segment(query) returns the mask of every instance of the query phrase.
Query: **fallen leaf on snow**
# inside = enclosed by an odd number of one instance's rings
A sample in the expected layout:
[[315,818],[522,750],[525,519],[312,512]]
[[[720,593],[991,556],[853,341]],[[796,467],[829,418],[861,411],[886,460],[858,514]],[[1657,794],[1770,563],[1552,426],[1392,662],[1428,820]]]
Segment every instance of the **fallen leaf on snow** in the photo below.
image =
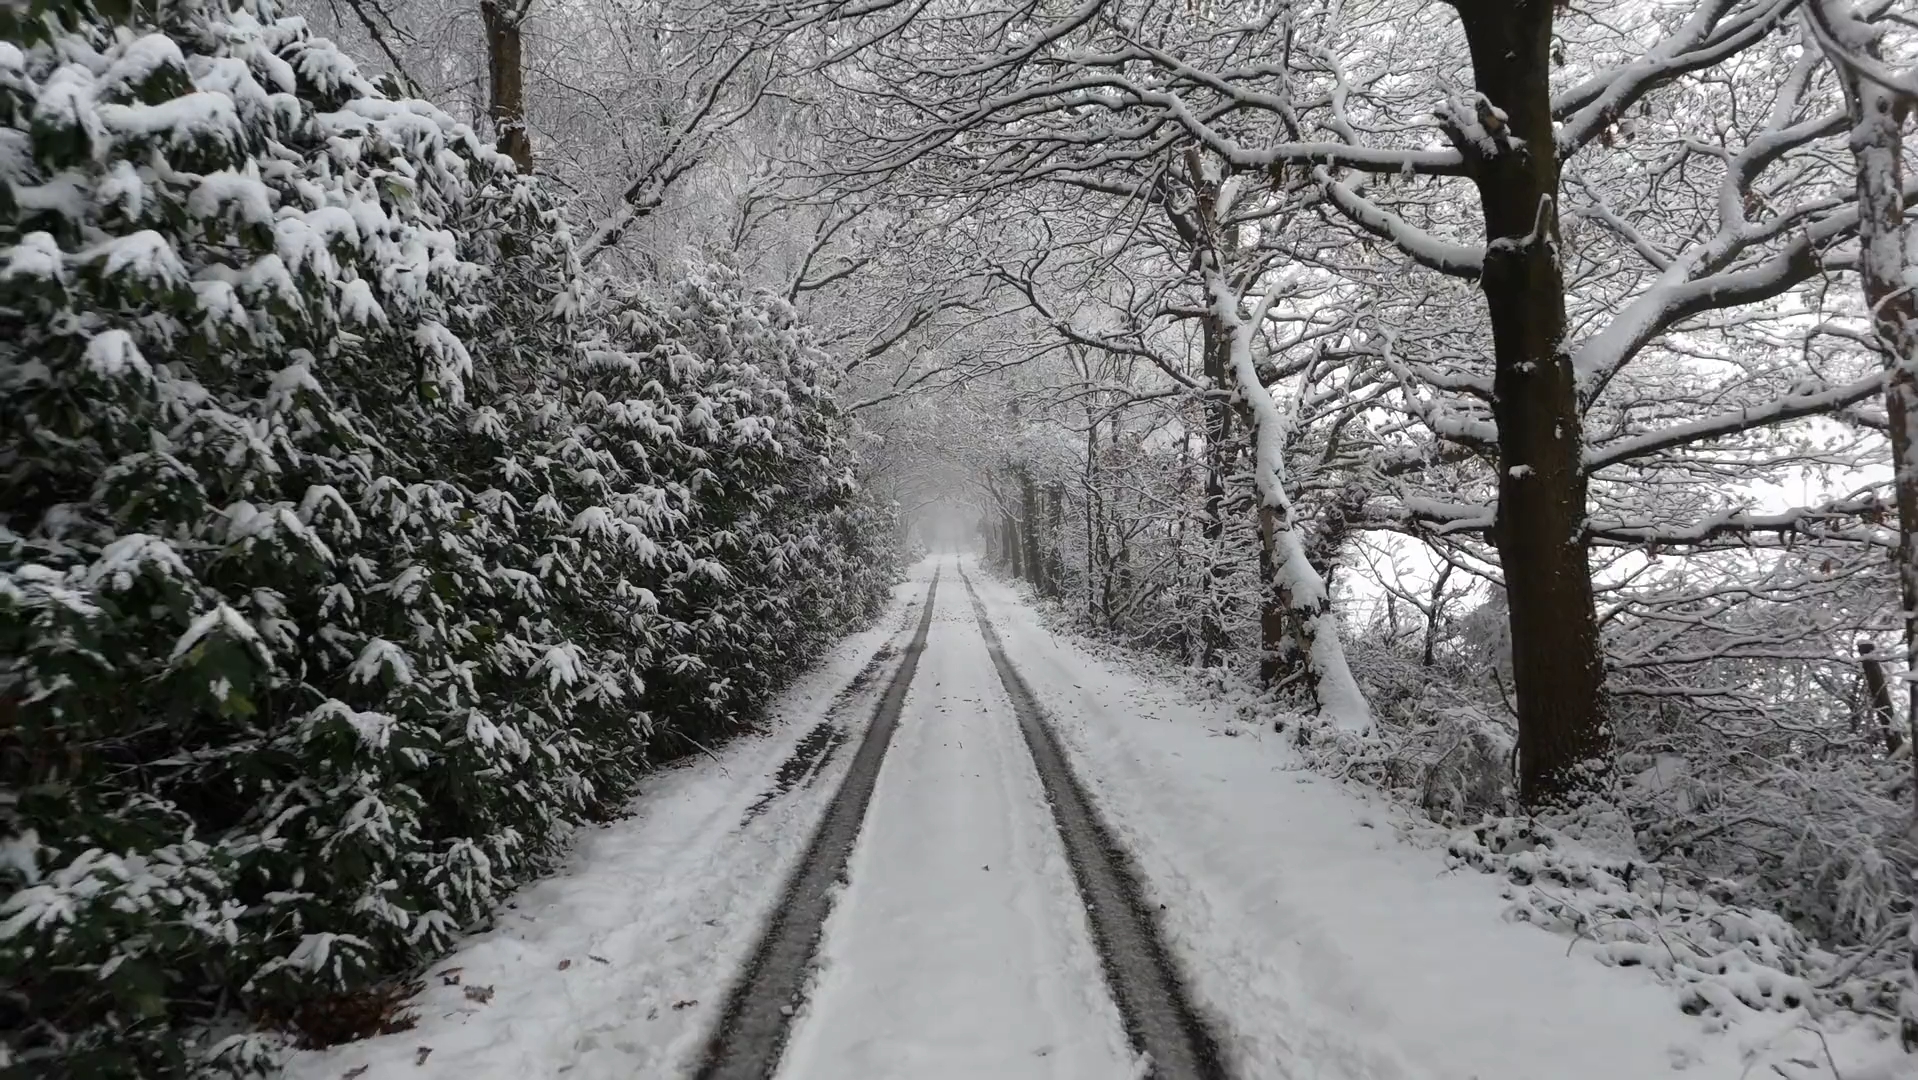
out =
[[675,1010],[681,1010],[697,1004],[697,999],[686,999],[673,1002],[672,1008]]
[[558,970],[567,970],[571,965],[572,961],[568,958],[564,958],[559,961],[557,967]]
[[423,1065],[432,1051],[431,1046],[419,1046],[416,1051],[415,1062],[416,1066]]
[[465,987],[464,995],[467,999],[480,1003],[487,1003],[494,996],[494,989],[491,985],[484,986],[474,985]]

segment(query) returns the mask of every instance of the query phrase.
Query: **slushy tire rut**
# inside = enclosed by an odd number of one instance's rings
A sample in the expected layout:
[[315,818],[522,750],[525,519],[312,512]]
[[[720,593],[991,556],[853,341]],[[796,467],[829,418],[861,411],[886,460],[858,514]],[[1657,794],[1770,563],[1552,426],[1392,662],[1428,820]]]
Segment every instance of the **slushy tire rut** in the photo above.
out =
[[929,632],[939,578],[935,570],[915,632],[861,742],[848,771],[822,819],[738,985],[734,989],[696,1077],[700,1080],[765,1080],[775,1072],[831,907],[831,888],[843,874],[874,790],[878,773]]
[[1072,868],[1111,993],[1135,1051],[1148,1055],[1154,1080],[1227,1080],[1216,1043],[1187,999],[1180,979],[1159,935],[1155,918],[1127,867],[1128,857],[1103,825],[1032,694],[1008,658],[970,579],[959,571],[990,656],[1015,711]]

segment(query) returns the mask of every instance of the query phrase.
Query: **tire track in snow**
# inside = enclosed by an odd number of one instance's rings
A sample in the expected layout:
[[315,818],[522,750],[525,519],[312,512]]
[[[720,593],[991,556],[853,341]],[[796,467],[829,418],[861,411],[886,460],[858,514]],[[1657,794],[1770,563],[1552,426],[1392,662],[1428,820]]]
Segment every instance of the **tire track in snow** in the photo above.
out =
[[1148,1057],[1155,1080],[1228,1080],[1218,1045],[1189,1001],[1140,888],[1127,869],[1129,858],[1098,816],[1026,684],[1006,656],[1000,640],[968,575],[958,570],[990,656],[1018,718],[1067,853],[1111,993],[1135,1049]]
[[842,877],[875,787],[881,765],[930,630],[940,572],[936,569],[924,601],[918,626],[860,744],[849,769],[807,848],[726,1006],[696,1076],[698,1080],[764,1080],[775,1072],[831,906],[832,886]]
[[776,1077],[787,1080],[1139,1080],[1147,1073],[1108,989],[1066,851],[1017,720],[962,591],[948,586],[937,603],[926,647],[828,918]]
[[844,707],[861,694],[886,663],[897,655],[897,650],[888,642],[881,646],[866,664],[836,696],[822,719],[803,736],[775,773],[771,785],[745,812],[742,827],[765,812],[777,800],[798,788],[808,787],[826,769],[839,747],[849,740],[850,734],[843,720]]

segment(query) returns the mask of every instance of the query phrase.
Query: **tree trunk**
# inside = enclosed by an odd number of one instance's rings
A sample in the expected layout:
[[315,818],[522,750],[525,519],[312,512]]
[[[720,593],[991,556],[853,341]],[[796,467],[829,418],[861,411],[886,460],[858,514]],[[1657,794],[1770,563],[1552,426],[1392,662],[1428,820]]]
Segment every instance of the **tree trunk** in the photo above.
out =
[[1227,332],[1233,385],[1248,411],[1261,530],[1264,537],[1262,626],[1268,617],[1276,619],[1284,656],[1296,655],[1300,677],[1324,716],[1342,730],[1361,734],[1371,728],[1370,709],[1347,664],[1329,591],[1308,558],[1291,500],[1285,489],[1285,419],[1257,373],[1250,341],[1265,314],[1266,302],[1259,302],[1248,317],[1240,312],[1241,298],[1216,262],[1216,250],[1201,250],[1201,265],[1210,299],[1210,313]]
[[1428,669],[1434,665],[1436,642],[1444,611],[1445,588],[1453,569],[1453,564],[1448,561],[1439,571],[1432,587],[1430,608],[1426,613],[1421,664]]
[[[1288,591],[1268,586],[1262,593],[1260,609],[1260,652],[1259,675],[1261,686],[1269,688],[1300,670],[1302,659],[1288,627],[1287,610]],[[1270,507],[1261,506],[1258,511],[1260,542],[1259,569],[1261,582],[1273,582],[1281,571],[1276,550],[1278,519]]]
[[1065,484],[1054,480],[1046,489],[1047,535],[1043,563],[1050,596],[1057,597],[1063,595],[1068,577],[1063,549],[1065,530]]
[[[1204,584],[1200,595],[1199,666],[1209,668],[1219,665],[1226,642],[1223,614],[1226,593],[1224,547],[1226,516],[1226,480],[1230,470],[1228,443],[1231,437],[1233,407],[1230,401],[1216,395],[1205,400],[1205,475],[1202,535],[1206,561]],[[1228,366],[1229,344],[1224,329],[1214,317],[1204,320],[1204,372],[1208,387],[1222,391],[1230,386]]]
[[1573,368],[1563,342],[1566,326],[1563,284],[1557,258],[1557,195],[1559,175],[1550,107],[1549,67],[1554,0],[1457,0],[1474,64],[1479,122],[1455,133],[1481,195],[1488,243],[1482,280],[1492,327],[1494,359],[1494,416],[1499,438],[1499,499],[1494,533],[1508,598],[1519,730],[1521,798],[1531,808],[1570,804],[1606,787],[1614,748],[1603,699],[1603,666],[1588,557],[1582,536],[1587,506],[1587,483],[1581,460],[1582,436]]
[[1370,494],[1361,484],[1348,483],[1321,514],[1308,546],[1308,558],[1330,586],[1337,569],[1339,558],[1353,532],[1353,523],[1363,515]]
[[514,161],[523,174],[533,169],[530,139],[525,126],[524,81],[521,28],[529,6],[528,0],[499,0],[481,0],[480,6],[488,54],[490,113],[499,150]]
[[1086,585],[1086,614],[1088,622],[1093,622],[1099,611],[1098,595],[1106,580],[1103,495],[1100,480],[1097,421],[1088,405],[1085,469],[1087,492],[1086,529],[1087,562]]
[[1188,587],[1194,580],[1189,534],[1192,530],[1192,516],[1183,512],[1193,480],[1193,446],[1190,432],[1184,432],[1179,440],[1172,505],[1181,509],[1173,517],[1171,542],[1173,587],[1170,591],[1174,624],[1173,641],[1182,667],[1194,665],[1199,659],[1200,635],[1194,629],[1197,624],[1196,610],[1204,608],[1205,588],[1203,579],[1194,587]]
[[[1907,668],[1918,672],[1918,296],[1900,280],[1910,264],[1905,239],[1902,163],[1903,128],[1912,103],[1841,65],[1853,120],[1850,142],[1857,166],[1857,193],[1860,210],[1861,280],[1875,338],[1887,368],[1885,398],[1895,474],[1894,492],[1901,532],[1896,564],[1901,589]],[[1875,37],[1861,50],[1874,61],[1878,52]],[[1918,703],[1918,683],[1911,684],[1909,703]]]
[[1041,553],[1042,511],[1036,487],[1028,467],[1021,465],[1018,470],[1020,486],[1021,526],[1023,541],[1023,561],[1028,579],[1032,582],[1037,593],[1042,596],[1050,595],[1050,587]]
[[1002,556],[1012,577],[1018,579],[1025,577],[1025,572],[1022,561],[1022,544],[1017,520],[1008,508],[1001,511]]
[[[1133,596],[1133,577],[1131,565],[1130,535],[1126,529],[1122,500],[1114,499],[1110,513],[1113,541],[1108,543],[1111,566],[1105,600],[1105,624],[1108,630],[1118,630],[1118,619],[1126,609],[1115,605],[1115,600],[1122,600]],[[1128,461],[1122,412],[1114,409],[1109,422],[1108,449],[1115,475],[1124,476]]]
[[1878,659],[1875,648],[1871,642],[1859,642],[1857,647],[1865,686],[1868,708],[1876,724],[1888,755],[1896,755],[1904,742],[1896,722],[1892,699],[1882,661]]
[[1229,383],[1219,378],[1216,387],[1231,386],[1236,406],[1245,408],[1261,541],[1261,671],[1269,680],[1288,657],[1297,657],[1296,673],[1321,714],[1342,730],[1358,733],[1371,729],[1370,710],[1347,664],[1329,591],[1307,557],[1293,504],[1285,488],[1285,451],[1288,422],[1260,377],[1251,347],[1273,299],[1269,293],[1244,312],[1245,288],[1232,280],[1231,258],[1238,246],[1237,228],[1220,221],[1217,202],[1220,185],[1205,169],[1201,150],[1187,149],[1185,162],[1193,203],[1168,197],[1166,207],[1171,223],[1191,250],[1206,293],[1207,368],[1229,374]]
[[[1854,4],[1832,0],[1814,0],[1814,22],[1845,88],[1853,124],[1849,142],[1856,163],[1862,286],[1874,335],[1887,369],[1885,397],[1893,459],[1895,499],[1899,522],[1899,545],[1895,558],[1900,585],[1907,673],[1918,673],[1918,295],[1901,278],[1910,269],[1902,182],[1903,127],[1914,101],[1860,72],[1860,64],[1882,65],[1882,28],[1862,21]],[[1912,983],[1901,1003],[1901,1037],[1907,1051],[1918,1049],[1918,914],[1914,914],[1908,936]],[[1918,841],[1918,681],[1908,687],[1907,716],[1912,744],[1914,814],[1909,832]],[[1874,708],[1891,712],[1882,669],[1873,688]],[[1882,714],[1888,748],[1897,745],[1891,718]],[[1918,877],[1913,877],[1913,899],[1918,902]],[[1867,680],[1876,663],[1867,660]]]

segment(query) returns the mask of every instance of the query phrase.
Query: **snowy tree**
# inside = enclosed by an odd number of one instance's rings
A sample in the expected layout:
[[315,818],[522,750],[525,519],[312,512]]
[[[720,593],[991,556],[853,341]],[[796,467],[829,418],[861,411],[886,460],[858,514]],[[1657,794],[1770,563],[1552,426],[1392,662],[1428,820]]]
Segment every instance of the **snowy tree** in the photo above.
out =
[[[1918,447],[1912,426],[1918,422],[1918,299],[1914,299],[1914,260],[1908,246],[1905,129],[1918,97],[1918,65],[1901,70],[1888,64],[1887,23],[1875,24],[1853,5],[1817,0],[1808,5],[1808,22],[1823,44],[1844,87],[1852,125],[1849,141],[1856,163],[1861,246],[1859,269],[1874,344],[1885,360],[1885,404],[1900,535],[1896,563],[1900,587],[1907,679],[1918,673]],[[1912,984],[1901,1005],[1902,1037],[1908,1049],[1918,1049],[1918,916],[1913,917],[1909,934]],[[1910,734],[1914,772],[1911,838],[1918,843],[1918,726],[1913,726]],[[1918,725],[1918,678],[1913,680],[1907,710],[1909,723]],[[1913,869],[1911,894],[1918,897],[1918,869]]]
[[267,7],[181,1],[125,12],[66,7],[16,24],[0,54],[11,146],[0,234],[5,510],[0,526],[0,687],[8,721],[0,967],[12,989],[4,1010],[15,1062],[71,1076],[255,1069],[270,1060],[271,1039],[213,1036],[234,1010],[316,1038],[369,987],[434,955],[560,852],[572,825],[614,814],[649,764],[751,722],[771,693],[846,624],[869,616],[890,580],[889,523],[860,490],[848,425],[831,400],[832,365],[785,302],[747,290],[723,270],[649,290],[585,277],[565,220],[511,160],[433,106],[376,89],[333,46]]

